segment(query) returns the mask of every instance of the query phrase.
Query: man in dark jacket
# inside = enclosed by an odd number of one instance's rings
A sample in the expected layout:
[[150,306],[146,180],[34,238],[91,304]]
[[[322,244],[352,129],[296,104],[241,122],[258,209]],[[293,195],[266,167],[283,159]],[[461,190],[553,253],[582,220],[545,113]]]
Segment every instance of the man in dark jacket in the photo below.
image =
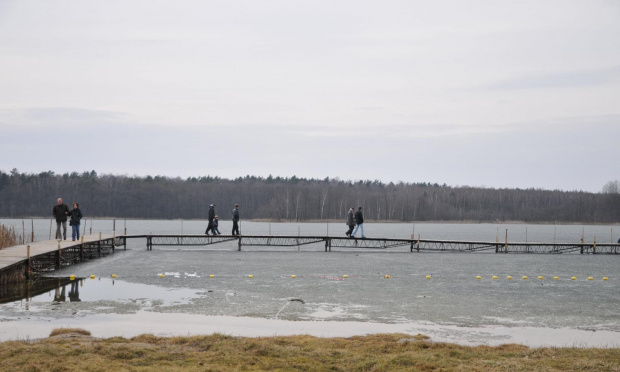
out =
[[[66,228],[67,217],[69,214],[69,210],[68,206],[64,204],[61,198],[58,198],[57,205],[53,207],[53,215],[55,219],[57,224],[56,239],[60,240],[62,238],[66,239],[67,226]],[[60,228],[62,224],[63,230],[63,234],[62,236]]]
[[351,236],[355,237],[356,234],[358,229],[361,228],[361,238],[366,238],[364,234],[364,230],[363,225],[364,221],[363,217],[362,208],[361,205],[358,210],[355,214],[355,222],[357,225],[354,231]]
[[232,235],[240,235],[239,227],[238,222],[239,224],[239,204],[235,204],[234,208],[232,212],[232,220],[233,222]]
[[212,231],[213,229],[213,221],[215,217],[215,204],[210,204],[209,210],[208,213],[208,225],[205,234],[208,235],[209,235],[209,231]]
[[350,237],[355,225],[354,214],[354,208],[350,208],[349,212],[348,212],[346,220],[346,224],[349,228],[348,231],[346,231],[345,235]]

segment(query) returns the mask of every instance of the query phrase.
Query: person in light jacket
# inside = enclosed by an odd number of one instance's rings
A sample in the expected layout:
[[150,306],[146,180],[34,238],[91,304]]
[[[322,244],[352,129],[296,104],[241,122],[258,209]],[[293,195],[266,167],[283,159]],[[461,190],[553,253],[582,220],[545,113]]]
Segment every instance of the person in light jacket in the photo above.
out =
[[351,233],[352,233],[355,226],[354,212],[354,208],[351,207],[349,211],[348,212],[346,220],[346,225],[350,228],[346,231],[345,235],[351,237]]

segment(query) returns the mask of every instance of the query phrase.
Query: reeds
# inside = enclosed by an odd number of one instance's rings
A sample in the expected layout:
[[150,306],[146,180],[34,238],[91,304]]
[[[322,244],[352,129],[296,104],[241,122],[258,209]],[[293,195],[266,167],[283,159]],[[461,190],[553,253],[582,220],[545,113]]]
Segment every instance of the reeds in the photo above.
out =
[[10,227],[0,224],[0,249],[17,245],[19,240],[16,232],[14,228]]

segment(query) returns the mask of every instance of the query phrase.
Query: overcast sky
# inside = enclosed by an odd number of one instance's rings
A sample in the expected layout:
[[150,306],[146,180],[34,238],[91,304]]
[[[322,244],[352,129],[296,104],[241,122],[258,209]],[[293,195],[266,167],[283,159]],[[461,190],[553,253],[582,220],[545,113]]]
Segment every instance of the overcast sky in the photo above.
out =
[[450,1],[333,1],[250,0],[194,1],[114,0],[98,1],[0,0],[0,170],[72,172],[94,170],[101,174],[234,177],[247,175],[381,180],[385,182],[434,182],[458,185],[598,191],[610,180],[620,179],[620,0]]

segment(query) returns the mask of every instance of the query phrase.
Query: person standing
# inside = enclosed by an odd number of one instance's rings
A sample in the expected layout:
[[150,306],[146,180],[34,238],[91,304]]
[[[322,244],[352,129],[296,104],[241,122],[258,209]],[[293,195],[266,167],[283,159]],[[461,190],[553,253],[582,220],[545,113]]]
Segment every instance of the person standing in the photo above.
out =
[[361,238],[365,239],[363,224],[364,222],[362,210],[362,207],[360,206],[355,214],[355,222],[357,225],[351,236],[355,237],[356,234],[359,228],[361,228]]
[[232,229],[232,235],[240,235],[239,226],[239,204],[235,204],[232,213],[233,228]]
[[350,237],[355,225],[354,218],[354,207],[353,209],[352,206],[348,212],[346,220],[346,224],[349,228],[348,231],[346,231],[345,235]]
[[215,204],[210,204],[209,210],[208,213],[208,225],[205,234],[208,235],[209,235],[209,231],[212,231],[213,233],[213,221],[215,217]]
[[[56,239],[60,240],[63,236],[66,241],[66,232],[67,230],[66,225],[67,217],[70,212],[68,206],[64,204],[61,198],[57,198],[57,205],[53,207],[53,215],[55,219],[57,224]],[[60,228],[62,224],[63,230],[63,234],[62,236]]]
[[82,214],[80,208],[79,210],[79,205],[76,201],[74,204],[73,202],[73,209],[68,213],[71,217],[70,221],[70,225],[72,228],[72,240],[74,241],[79,238],[80,222],[82,218]]

